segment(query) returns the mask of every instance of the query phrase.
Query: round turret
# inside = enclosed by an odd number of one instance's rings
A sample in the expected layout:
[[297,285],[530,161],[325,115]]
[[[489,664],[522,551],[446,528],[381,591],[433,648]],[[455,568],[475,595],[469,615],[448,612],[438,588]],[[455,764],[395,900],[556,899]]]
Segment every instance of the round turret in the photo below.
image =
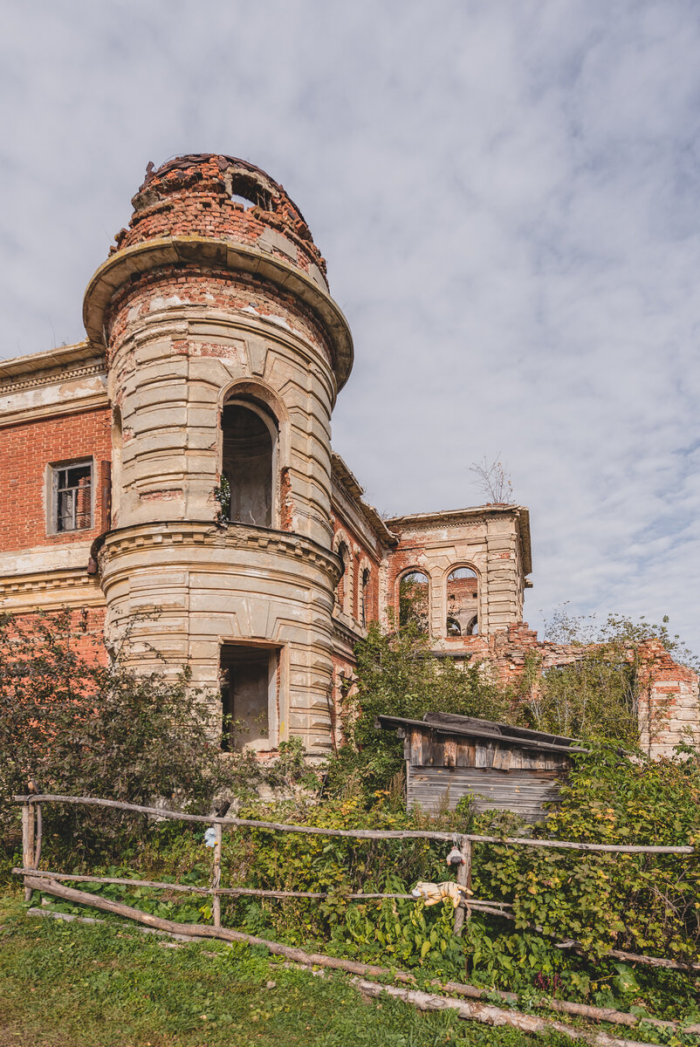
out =
[[351,371],[352,343],[347,323],[328,292],[324,263],[299,210],[280,186],[253,165],[225,156],[206,154],[178,158],[152,170],[133,199],[134,216],[86,290],[84,313],[89,338],[106,349],[113,416],[112,526],[100,553],[100,572],[108,608],[108,630],[116,635],[130,622],[134,652],[147,663],[191,666],[194,684],[216,691],[224,678],[223,715],[247,724],[247,743],[263,749],[292,734],[301,735],[310,751],[322,752],[331,744],[327,694],[331,683],[332,608],[340,564],[332,548],[330,419],[337,392]]

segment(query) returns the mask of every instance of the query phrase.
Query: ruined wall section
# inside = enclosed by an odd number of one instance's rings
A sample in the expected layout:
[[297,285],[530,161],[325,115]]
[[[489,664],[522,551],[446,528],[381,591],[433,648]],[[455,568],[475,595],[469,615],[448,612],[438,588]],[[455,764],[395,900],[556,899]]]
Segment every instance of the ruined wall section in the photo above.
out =
[[639,708],[640,746],[653,759],[672,756],[674,747],[682,743],[700,746],[700,711],[698,674],[687,667],[676,663],[658,640],[648,640],[640,646],[641,672],[641,692]]
[[156,171],[150,163],[143,183],[132,201],[134,211],[128,227],[117,234],[115,252],[145,241],[177,236],[198,236],[210,239],[231,239],[267,252],[302,269],[327,292],[326,263],[315,244],[310,230],[300,211],[281,186],[259,168],[241,159],[217,154],[193,154],[179,157],[160,166]]
[[[650,639],[641,643],[636,655],[640,663],[638,719],[641,748],[653,759],[672,756],[674,747],[683,743],[700,746],[700,682],[697,672],[675,662],[659,640]],[[516,685],[521,679],[529,660],[541,671],[574,663],[595,649],[597,645],[567,645],[538,640],[537,633],[524,622],[476,643],[471,656],[489,664],[502,682]],[[631,650],[628,657],[633,658],[634,654]]]
[[486,506],[472,509],[394,518],[386,521],[387,527],[399,536],[399,543],[386,554],[386,607],[398,615],[399,585],[402,577],[413,570],[423,572],[429,578],[429,617],[432,645],[436,651],[471,651],[479,648],[474,637],[448,637],[446,626],[448,612],[447,577],[454,570],[464,566],[476,572],[478,583],[478,628],[481,638],[505,631],[522,620],[523,597],[526,570],[530,570],[528,510],[519,506]]

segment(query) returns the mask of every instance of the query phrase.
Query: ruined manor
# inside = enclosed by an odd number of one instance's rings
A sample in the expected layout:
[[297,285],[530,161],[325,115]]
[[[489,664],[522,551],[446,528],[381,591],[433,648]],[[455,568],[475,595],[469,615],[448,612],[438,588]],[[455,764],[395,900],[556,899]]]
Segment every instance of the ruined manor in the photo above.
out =
[[[522,670],[528,651],[536,649],[546,667],[571,660],[576,652],[539,641],[523,622],[523,598],[532,571],[529,514],[522,505],[494,504],[384,519],[364,500],[362,487],[331,445],[331,412],[353,369],[353,343],[347,321],[330,294],[324,260],[299,209],[280,185],[257,167],[226,155],[186,155],[149,170],[133,201],[133,215],[89,283],[84,297],[85,342],[0,362],[0,610],[23,613],[69,607],[113,642],[131,622],[133,656],[146,665],[190,666],[194,683],[219,696],[222,716],[238,722],[235,743],[273,751],[286,737],[299,736],[310,755],[324,756],[338,737],[338,707],[354,669],[353,647],[374,619],[386,625],[401,614],[402,587],[409,586],[420,606],[434,651],[445,658],[489,660],[505,679]],[[664,752],[698,723],[697,678],[650,644],[648,706],[663,711],[661,728],[645,731],[649,751]]]

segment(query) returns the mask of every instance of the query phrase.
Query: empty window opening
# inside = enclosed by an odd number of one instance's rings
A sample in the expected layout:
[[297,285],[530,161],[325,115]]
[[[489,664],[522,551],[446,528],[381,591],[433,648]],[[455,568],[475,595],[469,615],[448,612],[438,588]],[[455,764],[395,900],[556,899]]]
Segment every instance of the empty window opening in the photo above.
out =
[[367,611],[368,589],[370,578],[370,572],[367,568],[362,571],[361,590],[360,596],[361,602],[361,623],[363,627],[367,627]]
[[447,637],[457,636],[461,636],[462,632],[460,624],[458,620],[452,617],[447,617]]
[[263,750],[271,748],[270,735],[270,709],[274,707],[277,660],[277,652],[259,648],[234,645],[223,645],[221,652],[222,748],[226,751],[239,751],[245,749]]
[[92,526],[92,505],[93,467],[91,461],[82,461],[51,467],[52,497],[51,530],[55,533],[62,533],[88,529]]
[[429,632],[429,579],[425,574],[419,571],[411,571],[402,577],[399,584],[399,621],[401,626],[414,625],[422,632]]
[[447,606],[446,637],[476,635],[478,630],[477,619],[474,615],[474,600],[478,598],[478,580],[475,571],[467,567],[457,567],[450,572],[447,579]]
[[231,183],[231,199],[242,204],[246,207],[257,206],[265,210],[271,210],[271,197],[254,178],[238,173],[233,175]]
[[338,554],[341,560],[342,570],[336,591],[337,599],[337,609],[343,612],[347,612],[347,605],[349,601],[350,579],[348,569],[351,562],[350,550],[345,542],[342,542],[338,549]]
[[235,402],[225,406],[222,414],[223,446],[222,473],[226,476],[230,488],[229,521],[258,526],[271,527],[273,518],[273,472],[274,446],[271,421],[267,421],[263,414],[241,403]]

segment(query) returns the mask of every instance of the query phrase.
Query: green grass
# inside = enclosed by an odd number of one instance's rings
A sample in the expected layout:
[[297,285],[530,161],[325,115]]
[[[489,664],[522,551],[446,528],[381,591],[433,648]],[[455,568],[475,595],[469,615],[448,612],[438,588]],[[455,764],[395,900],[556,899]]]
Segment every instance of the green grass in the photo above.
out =
[[532,1047],[559,1040],[532,1039],[512,1029],[492,1029],[459,1019],[450,1014],[423,1014],[397,1000],[366,1001],[341,973],[323,977],[285,966],[262,949],[212,942],[171,948],[164,939],[139,933],[136,927],[109,922],[98,925],[67,923],[49,918],[28,917],[18,892],[0,896],[0,1047],[200,1047],[289,1047],[454,1047],[467,1044],[488,1047]]

